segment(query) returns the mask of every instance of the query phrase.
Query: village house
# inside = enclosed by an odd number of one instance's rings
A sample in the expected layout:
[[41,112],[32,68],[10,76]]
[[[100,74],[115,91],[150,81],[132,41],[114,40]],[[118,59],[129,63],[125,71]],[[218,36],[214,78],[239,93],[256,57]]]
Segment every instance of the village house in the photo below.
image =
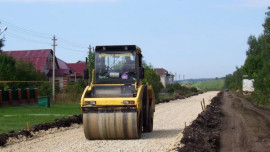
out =
[[[21,60],[32,63],[36,69],[42,72],[48,77],[51,82],[52,78],[52,71],[53,67],[52,63],[53,59],[53,51],[50,49],[40,49],[36,50],[23,50],[9,51],[5,51],[3,52],[9,56],[11,56],[16,60]],[[67,86],[67,82],[68,82],[72,73],[71,69],[69,67],[65,62],[60,59],[56,58],[55,63],[55,77],[56,83],[60,88],[61,89]]]
[[67,63],[68,67],[71,69],[72,73],[70,76],[70,82],[78,82],[79,80],[83,80],[84,78],[84,71],[86,68],[86,64],[87,66],[86,62],[80,61],[76,62],[78,63]]
[[157,68],[153,70],[157,73],[156,74],[160,76],[160,80],[162,84],[164,87],[165,89],[168,84],[173,84],[174,82],[174,76],[173,74],[169,74],[168,71],[162,68]]
[[[58,64],[58,69],[55,70],[55,79],[56,83],[60,88],[61,89],[65,88],[68,84],[68,83],[70,80],[70,76],[72,73],[71,69],[68,67],[67,63],[62,60],[58,58],[56,58],[56,60]],[[52,80],[52,69],[50,69],[49,73],[47,75],[49,78],[51,82]]]

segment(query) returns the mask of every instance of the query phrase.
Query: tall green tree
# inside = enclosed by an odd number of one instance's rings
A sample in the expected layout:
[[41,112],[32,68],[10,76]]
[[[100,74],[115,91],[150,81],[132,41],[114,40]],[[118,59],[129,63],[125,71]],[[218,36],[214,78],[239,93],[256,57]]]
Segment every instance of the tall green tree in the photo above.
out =
[[31,63],[20,60],[17,60],[15,66],[15,73],[14,75],[16,79],[16,81],[43,81],[47,80],[47,78],[45,74],[35,69],[34,65]]
[[245,63],[243,67],[244,73],[253,78],[256,77],[257,74],[259,70],[261,70],[263,65],[263,61],[261,59],[261,48],[259,44],[261,43],[262,39],[261,37],[257,40],[255,36],[251,36],[248,38],[248,42],[249,48],[246,52],[247,57],[245,61]]
[[92,72],[95,68],[95,50],[90,47],[88,54],[88,64],[87,65],[89,73],[89,80],[91,83],[92,79],[92,76],[93,78]]
[[263,104],[269,102],[270,104],[270,8],[269,6],[263,26],[264,29],[262,34],[257,38],[255,36],[251,36],[248,38],[248,42],[249,48],[246,53],[247,57],[244,64],[242,68],[237,68],[235,72],[231,75],[227,75],[226,78],[225,82],[225,86],[230,88],[233,89],[237,89],[241,88],[241,81],[242,83],[241,75],[247,75],[255,80],[254,84],[255,88],[254,96],[256,96],[259,102],[257,102]]
[[258,45],[260,46],[261,52],[261,56],[262,68],[259,70],[255,79],[255,86],[257,89],[257,93],[261,94],[259,95],[264,97],[262,101],[263,102],[268,102],[266,101],[267,99],[269,103],[270,101],[269,102],[270,94],[270,16],[269,11],[270,13],[270,8],[268,8],[268,11],[265,21],[264,25],[263,23],[264,30],[263,34],[260,37],[260,42]]
[[236,90],[241,90],[242,88],[242,78],[245,73],[243,71],[243,67],[237,68],[239,67],[236,67],[236,71],[234,72],[232,73],[234,74],[227,75],[225,79],[225,84],[223,85],[227,88],[228,88]]
[[163,86],[160,80],[160,76],[156,74],[156,73],[151,65],[147,65],[144,61],[143,67],[144,65],[144,72],[145,78],[144,76],[143,82],[144,84],[149,83],[151,85],[152,85],[155,95],[156,99],[158,96],[158,95],[162,89],[163,87]]
[[2,52],[2,48],[4,45],[4,40],[2,39],[0,39],[0,52]]
[[12,57],[5,55],[7,54],[1,53],[0,56],[0,80],[5,81],[10,80],[14,80],[15,78],[15,61]]

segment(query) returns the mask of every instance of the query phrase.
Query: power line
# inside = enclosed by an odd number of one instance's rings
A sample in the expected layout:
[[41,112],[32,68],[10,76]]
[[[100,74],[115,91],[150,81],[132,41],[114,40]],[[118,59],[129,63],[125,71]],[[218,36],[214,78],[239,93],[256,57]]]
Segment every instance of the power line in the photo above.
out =
[[[68,43],[65,43],[63,41],[60,40],[60,41],[58,41],[58,44],[61,44],[61,46],[66,47],[66,48],[74,49],[74,50],[77,50],[80,49],[81,50],[81,49],[86,49],[87,47],[84,46],[76,46]],[[58,39],[59,40],[59,39]]]
[[[9,37],[12,38],[18,39],[26,41],[30,41],[36,43],[49,45],[52,43],[46,42],[37,41],[32,39],[31,39],[21,36],[18,35],[13,33],[9,32]],[[71,48],[65,47],[62,45],[58,43],[58,47],[64,49],[68,51],[76,52],[80,52],[87,53],[87,51],[82,51],[77,49],[73,49]],[[86,46],[85,49],[87,49]]]
[[39,32],[33,31],[26,28],[22,26],[18,26],[16,25],[1,19],[0,20],[0,21],[10,27],[12,27],[16,30],[30,33],[35,34],[41,37],[47,38],[51,38],[52,36],[52,34],[50,34]]
[[39,35],[38,35],[31,33],[21,30],[14,28],[8,25],[4,25],[8,27],[8,31],[17,32],[15,33],[26,35],[37,38],[42,39],[50,39],[50,37]]
[[[9,31],[6,33],[12,38],[19,39],[21,40],[35,42],[33,43],[47,44],[51,45],[51,43],[42,41],[36,39],[37,37],[39,38],[46,39],[50,40],[52,36],[51,34],[39,32],[33,31],[26,28],[22,26],[18,26],[2,19],[0,19],[0,21],[9,27]],[[61,45],[57,47],[61,48],[66,49],[66,50],[76,52],[83,52],[85,53],[87,51],[83,51],[76,49],[79,47],[83,49],[86,49],[88,45],[64,39],[65,38],[58,37],[58,44]],[[24,33],[24,36],[21,36],[22,32],[25,33],[27,33],[27,37]]]
[[61,38],[63,37],[58,37],[58,40],[62,41],[68,45],[74,47],[72,46],[77,46],[82,48],[86,48],[84,47],[89,45],[87,44],[85,44],[72,41]]
[[22,40],[29,41],[36,43],[45,44],[49,44],[49,45],[52,43],[46,42],[44,42],[31,39],[27,38],[23,36],[18,35],[9,31],[8,34],[9,37]]
[[82,51],[69,48],[61,46],[60,47],[58,42],[58,47],[61,48],[65,49],[69,51],[76,52],[82,52],[87,53],[87,51]]

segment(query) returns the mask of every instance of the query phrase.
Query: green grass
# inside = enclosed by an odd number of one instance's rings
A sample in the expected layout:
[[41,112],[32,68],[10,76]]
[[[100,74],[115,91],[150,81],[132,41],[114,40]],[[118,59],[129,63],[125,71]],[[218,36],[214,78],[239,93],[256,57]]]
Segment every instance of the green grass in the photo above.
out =
[[[2,133],[6,133],[12,130],[17,131],[22,129],[26,129],[27,123],[28,121],[30,126],[30,127],[37,124],[45,122],[52,122],[53,120],[65,117],[69,117],[70,115],[79,114],[81,113],[80,106],[79,104],[71,104],[67,105],[53,105],[49,108],[43,108],[36,105],[30,106],[26,106],[6,107],[1,107],[0,110],[0,134]],[[37,114],[46,114],[44,115],[35,115]]]
[[197,87],[201,89],[202,90],[219,90],[223,89],[224,85],[224,81],[223,79],[220,79],[216,80],[202,82],[198,82],[191,85],[193,87]]
[[270,103],[266,103],[264,106],[265,108],[270,110]]
[[235,92],[234,92],[237,96],[243,98],[247,100],[253,104],[257,106],[262,107],[266,109],[270,110],[270,99],[267,100],[269,101],[262,103],[258,103],[257,101],[259,100],[255,97],[257,96],[251,95],[243,95],[242,92],[237,92],[239,93]]
[[169,99],[169,100],[173,99],[173,95],[167,94],[165,95],[159,95],[157,99],[160,100],[165,100]]

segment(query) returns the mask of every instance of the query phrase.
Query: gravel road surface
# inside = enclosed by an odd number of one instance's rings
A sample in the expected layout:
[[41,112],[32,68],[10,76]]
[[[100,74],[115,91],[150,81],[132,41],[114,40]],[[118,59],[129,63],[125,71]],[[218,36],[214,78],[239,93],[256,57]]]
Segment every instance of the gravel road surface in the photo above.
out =
[[182,132],[186,121],[187,126],[193,121],[202,110],[200,101],[204,98],[207,105],[208,105],[213,97],[217,95],[218,91],[212,91],[185,99],[177,100],[167,103],[157,104],[156,109],[154,120],[154,128],[153,132],[149,133],[143,133],[141,139],[135,140],[86,140],[84,136],[83,129],[83,125],[74,125],[77,126],[69,129],[54,129],[55,131],[44,132],[37,135],[30,139],[25,139],[15,143],[10,142],[6,147],[0,148],[0,151],[21,151],[25,152],[38,151],[54,151],[58,152],[65,151],[72,151],[70,152],[79,151],[89,151],[93,152],[98,151],[111,151],[109,152],[118,151],[118,152],[125,151],[168,151],[174,147],[176,143],[178,143],[182,136]]

